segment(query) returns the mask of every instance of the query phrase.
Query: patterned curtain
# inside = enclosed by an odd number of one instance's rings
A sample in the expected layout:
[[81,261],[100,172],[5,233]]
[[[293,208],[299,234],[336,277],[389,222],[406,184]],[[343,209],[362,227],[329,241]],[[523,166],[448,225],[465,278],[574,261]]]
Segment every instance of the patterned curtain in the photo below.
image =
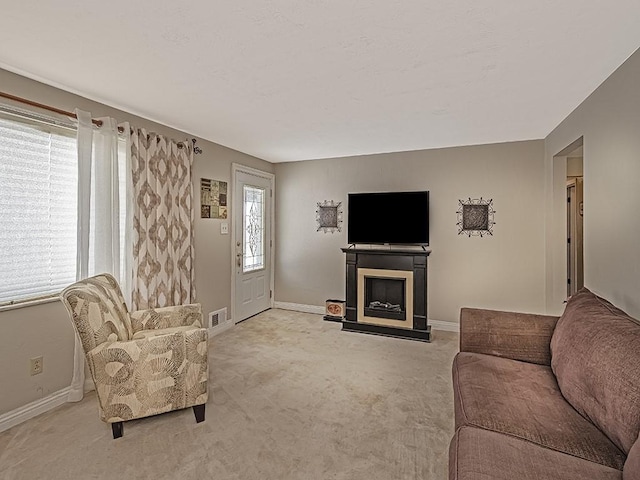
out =
[[137,310],[192,303],[195,299],[193,228],[194,217],[191,172],[193,157],[193,148],[190,142],[178,142],[145,130],[133,128],[131,132],[131,155],[133,198],[133,256],[132,309]]

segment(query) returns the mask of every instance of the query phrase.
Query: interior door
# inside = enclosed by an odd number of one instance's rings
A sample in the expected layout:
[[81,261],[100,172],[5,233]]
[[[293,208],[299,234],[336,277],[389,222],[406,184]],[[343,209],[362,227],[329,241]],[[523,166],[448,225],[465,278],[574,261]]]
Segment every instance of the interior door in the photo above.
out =
[[234,170],[233,217],[235,259],[234,266],[234,319],[236,323],[248,318],[271,307],[272,297],[272,240],[271,233],[273,178],[271,174],[237,166]]
[[567,181],[567,297],[574,295],[584,284],[583,261],[583,181],[582,177],[577,177]]

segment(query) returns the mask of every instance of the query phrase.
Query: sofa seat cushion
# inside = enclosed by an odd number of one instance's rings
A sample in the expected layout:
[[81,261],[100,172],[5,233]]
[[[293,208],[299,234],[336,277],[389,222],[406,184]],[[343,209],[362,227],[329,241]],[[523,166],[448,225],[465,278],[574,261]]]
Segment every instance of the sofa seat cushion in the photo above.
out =
[[198,327],[190,326],[179,326],[177,327],[171,327],[159,329],[140,330],[133,335],[133,340],[148,338],[162,335],[166,335],[186,332],[198,329]]
[[616,469],[543,447],[528,441],[495,432],[473,427],[461,427],[451,441],[449,459],[449,480],[456,480],[615,480],[622,480],[622,472]]
[[625,455],[596,427],[584,418],[563,398],[550,367],[476,353],[460,352],[453,361],[453,372],[456,427],[468,425],[514,436],[545,447],[620,470],[624,466]]
[[623,476],[624,480],[635,480],[640,479],[640,438],[638,438],[632,447],[627,458],[623,471]]
[[640,323],[604,299],[585,288],[570,298],[563,314],[558,322],[551,339],[552,367],[563,395],[574,408],[600,428],[623,452],[628,453],[640,433]]

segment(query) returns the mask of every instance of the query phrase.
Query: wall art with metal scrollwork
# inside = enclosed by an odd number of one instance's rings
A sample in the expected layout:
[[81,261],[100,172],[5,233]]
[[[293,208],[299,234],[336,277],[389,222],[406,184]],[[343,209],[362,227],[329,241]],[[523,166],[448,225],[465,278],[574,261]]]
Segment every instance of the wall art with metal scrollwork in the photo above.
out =
[[457,215],[457,225],[459,229],[458,234],[465,234],[469,236],[478,236],[482,237],[490,235],[493,235],[493,227],[495,224],[494,218],[495,212],[492,199],[485,200],[481,197],[478,199],[459,200]]
[[342,224],[342,217],[343,213],[342,208],[342,202],[335,202],[332,200],[326,200],[323,202],[317,202],[316,218],[318,226],[317,231],[322,231],[323,233],[334,232],[341,232]]

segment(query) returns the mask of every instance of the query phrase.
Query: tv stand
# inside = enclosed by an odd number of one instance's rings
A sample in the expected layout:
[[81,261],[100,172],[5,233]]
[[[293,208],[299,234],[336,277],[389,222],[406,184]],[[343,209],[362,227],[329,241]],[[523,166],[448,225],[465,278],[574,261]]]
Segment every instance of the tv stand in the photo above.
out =
[[413,249],[367,249],[350,246],[342,249],[346,256],[346,310],[343,330],[390,336],[428,342],[431,340],[431,327],[427,321],[427,258],[431,252],[423,246],[421,250]]

